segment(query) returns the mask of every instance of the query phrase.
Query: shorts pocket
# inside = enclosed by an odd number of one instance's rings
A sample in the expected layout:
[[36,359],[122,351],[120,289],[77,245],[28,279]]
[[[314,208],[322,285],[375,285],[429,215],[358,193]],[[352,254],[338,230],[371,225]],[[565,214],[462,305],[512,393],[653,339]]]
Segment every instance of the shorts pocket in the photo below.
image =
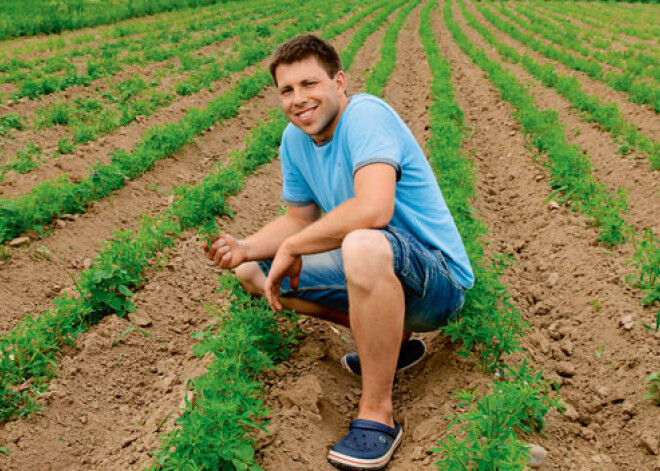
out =
[[428,269],[430,264],[426,260],[423,254],[418,253],[415,249],[408,244],[404,244],[405,250],[403,267],[401,273],[401,279],[417,297],[423,297],[426,292],[427,281],[429,277]]

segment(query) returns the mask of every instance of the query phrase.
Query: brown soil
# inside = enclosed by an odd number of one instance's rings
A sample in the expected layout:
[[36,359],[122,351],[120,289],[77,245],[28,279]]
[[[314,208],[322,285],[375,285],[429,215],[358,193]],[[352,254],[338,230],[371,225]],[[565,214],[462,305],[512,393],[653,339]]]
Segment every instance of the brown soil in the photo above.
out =
[[[660,172],[650,170],[650,164],[644,156],[634,152],[624,157],[617,154],[618,145],[609,133],[595,123],[586,123],[580,119],[580,112],[571,108],[570,102],[557,93],[553,88],[545,87],[519,64],[504,63],[494,47],[490,46],[478,32],[469,27],[456,6],[455,13],[457,19],[470,39],[476,46],[485,50],[491,59],[503,63],[503,67],[513,73],[521,83],[531,84],[530,93],[534,96],[537,106],[542,109],[552,109],[558,112],[560,121],[566,125],[567,140],[578,145],[587,152],[595,167],[594,176],[607,185],[610,189],[624,188],[630,198],[630,213],[626,217],[628,223],[638,228],[651,228],[658,224],[659,220],[656,208],[660,206]],[[509,37],[490,26],[489,28],[496,38],[511,46],[518,47]],[[485,25],[490,25],[471,3],[469,9]]]
[[[193,144],[186,146],[173,157],[158,162],[153,169],[138,179],[131,182],[110,197],[92,204],[85,213],[75,218],[75,222],[61,220],[55,224],[52,234],[25,247],[13,249],[11,259],[0,263],[0,296],[4,301],[3,314],[0,320],[0,331],[5,331],[26,313],[43,311],[49,308],[52,298],[63,290],[71,287],[71,276],[86,265],[100,251],[102,241],[119,229],[130,228],[138,216],[145,213],[155,214],[163,211],[172,200],[171,189],[184,183],[195,183],[203,178],[214,160],[223,159],[231,151],[242,147],[245,134],[261,119],[266,118],[268,112],[276,103],[275,93],[271,86],[263,95],[254,98],[242,106],[238,115],[197,138]],[[103,155],[114,146],[125,149],[131,149],[123,146],[137,141],[147,127],[172,120],[169,114],[159,113],[149,118],[154,121],[129,127],[135,132],[129,135],[113,135],[107,140],[109,146]],[[221,94],[225,90],[221,88],[187,97],[185,109],[193,106],[202,107],[209,101]],[[52,254],[50,261],[41,259],[38,263],[47,268],[35,271],[35,252],[43,246]],[[341,41],[350,40],[358,25],[342,35]],[[90,165],[89,155],[86,160],[81,158],[80,167]],[[233,82],[239,79],[235,76],[229,79]],[[246,74],[257,69],[254,65]],[[179,112],[183,116],[183,108]]]
[[[152,317],[152,325],[144,328],[153,338],[134,331],[115,344],[130,324],[127,320],[111,316],[79,337],[74,348],[67,349],[61,360],[59,374],[44,397],[45,411],[31,419],[8,423],[0,431],[0,443],[9,447],[10,456],[0,456],[0,468],[6,470],[141,469],[152,461],[149,451],[158,448],[158,439],[164,431],[171,429],[186,392],[186,380],[201,375],[206,364],[190,355],[194,341],[189,334],[203,329],[211,318],[202,305],[223,303],[222,298],[215,294],[217,270],[203,257],[196,235],[189,233],[182,236],[167,258],[165,269],[152,273],[134,298],[139,312]],[[9,288],[1,297],[14,303],[3,310],[2,329],[6,329],[21,316],[21,312],[47,308],[54,290],[49,289],[54,281],[66,285],[76,271],[70,266],[71,258],[76,257],[76,268],[82,268],[84,256],[93,256],[108,230],[128,227],[133,216],[125,216],[130,204],[148,197],[149,191],[140,192],[140,186],[154,182],[162,184],[167,176],[180,182],[199,180],[208,170],[208,157],[212,154],[226,155],[231,149],[240,149],[247,132],[277,104],[274,89],[269,88],[266,94],[250,101],[235,118],[216,128],[176,155],[171,165],[188,161],[188,167],[151,172],[140,182],[127,188],[124,203],[119,193],[108,200],[108,208],[98,214],[87,213],[43,241],[55,255],[52,262],[37,262],[30,257],[31,249],[15,253],[10,263],[1,267],[2,289]],[[261,169],[249,179],[243,192],[228,201],[237,217],[219,220],[221,230],[241,238],[253,233],[273,217],[280,203],[281,179],[277,160]],[[331,42],[340,49],[346,47],[358,25]],[[149,207],[152,213],[166,207],[168,196],[163,195]],[[65,254],[60,253],[71,241],[77,245]],[[200,154],[207,156],[205,165],[200,164]],[[27,307],[39,303],[39,309]],[[142,213],[148,207],[140,205]]]
[[582,85],[582,90],[591,95],[598,95],[606,103],[613,102],[618,105],[622,113],[630,123],[638,127],[647,137],[656,138],[660,135],[660,118],[648,105],[640,105],[630,102],[627,94],[613,90],[608,85],[590,78],[584,73],[573,70],[562,64],[546,58],[538,53],[533,51],[517,41],[511,40],[517,49],[524,52],[542,64],[548,63],[552,64],[559,73],[570,76],[576,77]]
[[[582,218],[565,210],[551,211],[544,202],[550,193],[546,168],[534,161],[514,123],[511,107],[505,103],[483,73],[457,47],[443,28],[440,41],[454,68],[459,101],[473,134],[465,146],[469,154],[474,152],[479,169],[477,209],[489,227],[492,250],[514,255],[514,263],[503,276],[516,304],[537,331],[527,337],[528,356],[535,366],[562,384],[561,397],[572,407],[566,417],[554,414],[550,417],[547,436],[538,440],[549,452],[549,467],[553,469],[650,470],[659,463],[641,447],[640,436],[652,430],[657,409],[644,399],[645,389],[642,383],[646,375],[657,367],[660,336],[647,332],[640,324],[652,319],[652,310],[639,307],[640,295],[624,283],[624,277],[630,270],[626,263],[629,255],[627,247],[607,250],[596,244],[596,233]],[[577,370],[570,379],[559,375],[561,362],[568,362]],[[621,328],[620,319],[631,314],[635,320],[631,331]]]
[[[621,40],[631,44],[644,44],[657,51],[657,41],[650,41],[640,38],[622,33],[616,33],[616,37]],[[559,15],[572,22],[577,27],[585,31],[596,30],[605,31],[609,35],[614,33],[593,26],[579,20],[564,13]],[[543,5],[538,6],[539,9],[544,9]],[[556,14],[558,14],[550,9],[548,10]]]
[[[597,233],[583,218],[565,209],[550,210],[545,201],[550,193],[547,170],[535,159],[512,116],[512,110],[485,76],[454,43],[437,11],[434,25],[439,45],[453,67],[457,98],[469,128],[463,150],[477,164],[478,192],[474,205],[489,228],[488,250],[512,255],[514,263],[502,275],[515,303],[535,330],[523,341],[531,365],[562,385],[560,395],[570,406],[568,415],[549,414],[546,436],[528,438],[550,451],[545,469],[567,470],[643,471],[659,469],[660,461],[643,447],[639,437],[657,434],[657,408],[644,398],[643,379],[660,365],[660,334],[651,334],[641,326],[653,318],[653,310],[640,307],[641,295],[625,283],[629,247],[607,249],[597,244]],[[224,305],[224,294],[215,294],[217,270],[204,259],[194,233],[185,233],[167,255],[164,269],[152,272],[134,298],[139,312],[152,318],[147,336],[135,331],[122,337],[130,322],[112,315],[83,335],[62,354],[59,373],[44,398],[45,410],[35,417],[6,424],[0,431],[0,446],[8,446],[10,455],[0,457],[1,470],[109,470],[142,469],[151,462],[150,451],[158,448],[158,436],[171,429],[187,391],[186,381],[203,373],[207,361],[191,356],[192,333],[202,330],[211,319],[201,303]],[[271,88],[264,95],[249,101],[235,118],[205,134],[140,179],[72,221],[66,221],[48,237],[12,254],[12,259],[0,266],[0,296],[3,308],[0,331],[5,331],[26,312],[48,308],[51,297],[70,284],[70,278],[94,255],[113,229],[128,228],[139,213],[157,213],[166,207],[170,196],[161,192],[185,181],[199,181],[213,161],[242,146],[248,131],[277,101]],[[306,317],[299,322],[307,334],[292,357],[265,378],[272,417],[269,434],[259,436],[259,462],[266,471],[333,470],[326,462],[327,448],[344,434],[360,397],[360,380],[342,370],[337,360],[353,347],[349,331]],[[487,386],[491,379],[478,372],[472,363],[455,355],[458,347],[439,334],[423,334],[430,352],[420,365],[398,376],[395,386],[395,417],[404,427],[404,441],[388,469],[402,471],[434,468],[434,457],[427,452],[446,432],[450,414],[457,413],[453,390]],[[420,6],[407,19],[397,43],[397,64],[383,95],[408,124],[421,145],[428,139],[431,76],[418,35]],[[277,160],[259,170],[230,202],[236,217],[219,220],[221,230],[240,238],[255,232],[273,217],[280,203],[281,177]],[[621,158],[608,156],[611,143],[593,127],[577,122],[561,100],[534,86],[534,93],[559,108],[561,118],[569,120],[568,129],[580,126],[580,143],[599,156],[599,178],[625,171],[621,179],[640,178],[636,186],[652,189],[643,168],[620,166]],[[363,88],[365,73],[377,60],[384,27],[361,48],[349,73],[351,94]],[[651,218],[657,195],[649,194],[649,203],[636,199],[633,207],[641,225]],[[33,259],[37,246],[44,245],[54,254],[51,261]],[[348,32],[333,42],[339,49],[346,45],[353,33]],[[632,329],[623,329],[619,320],[632,315]],[[220,91],[197,98],[204,104]],[[566,363],[575,370],[568,376]]]

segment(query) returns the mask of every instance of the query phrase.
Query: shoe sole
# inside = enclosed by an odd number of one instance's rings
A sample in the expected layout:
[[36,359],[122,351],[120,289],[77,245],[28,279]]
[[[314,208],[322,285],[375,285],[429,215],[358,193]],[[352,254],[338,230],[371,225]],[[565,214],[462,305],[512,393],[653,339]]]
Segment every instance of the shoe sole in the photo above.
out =
[[398,434],[390,450],[383,457],[372,459],[360,459],[332,451],[330,451],[327,458],[330,463],[341,469],[350,471],[371,470],[380,470],[385,468],[389,463],[394,453],[400,445],[402,440],[402,428]]
[[[426,356],[427,350],[425,342],[424,345],[424,350],[421,356],[417,360],[410,364],[402,368],[396,370],[396,373],[401,372],[413,367],[419,363]],[[349,365],[346,360],[346,355],[340,358],[340,363],[344,369],[353,374],[358,376],[362,376],[351,369]]]

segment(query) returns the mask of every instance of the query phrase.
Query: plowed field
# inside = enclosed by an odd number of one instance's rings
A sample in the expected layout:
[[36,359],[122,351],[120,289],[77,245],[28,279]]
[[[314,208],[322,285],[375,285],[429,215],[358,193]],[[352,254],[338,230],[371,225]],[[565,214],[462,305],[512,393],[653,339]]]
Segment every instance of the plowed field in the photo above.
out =
[[[632,99],[628,92],[611,88],[608,82],[546,56],[491,24],[481,9],[517,25],[496,5],[444,0],[433,9],[430,20],[439,50],[450,66],[455,99],[464,116],[462,155],[474,164],[476,196],[470,203],[489,231],[482,239],[487,258],[504,254],[507,261],[500,278],[530,328],[520,342],[524,350],[504,359],[509,365],[524,361],[556,386],[552,393],[566,404],[565,413],[550,409],[543,432],[519,436],[549,451],[541,469],[568,470],[660,470],[660,408],[649,398],[648,376],[660,369],[660,332],[655,328],[658,305],[633,281],[640,267],[631,263],[644,230],[657,237],[660,223],[660,175],[647,150],[632,143],[628,152],[621,152],[622,138],[572,103],[569,98],[502,54],[466,20],[468,11],[502,43],[578,81],[584,94],[598,96],[602,104],[615,104],[622,119],[653,143],[660,141],[660,117],[652,104]],[[164,434],[175,429],[185,403],[197,400],[188,381],[201,375],[214,358],[192,354],[200,331],[215,322],[205,305],[226,307],[228,293],[218,289],[219,270],[205,259],[197,230],[185,227],[167,248],[159,252],[131,291],[135,312],[119,316],[109,311],[86,326],[54,355],[53,376],[36,391],[30,379],[6,388],[35,395],[38,410],[7,414],[0,432],[0,469],[10,471],[41,470],[124,470],[150,467]],[[0,182],[0,218],[13,209],[8,204],[34,192],[34,188],[65,174],[76,185],[115,160],[117,154],[134,152],[156,126],[165,129],[237,87],[238,81],[264,70],[283,29],[323,12],[330,18],[312,31],[320,34],[367,11],[362,18],[329,40],[342,52],[365,25],[391,5],[392,9],[365,39],[348,68],[349,95],[362,92],[374,66],[379,62],[387,31],[407,3],[339,1],[329,13],[327,2],[291,3],[288,10],[270,2],[261,12],[254,2],[221,4],[187,12],[177,24],[177,12],[158,15],[183,29],[201,19],[233,15],[246,24],[221,40],[197,45],[168,57],[123,63],[123,70],[33,98],[11,98],[23,82],[2,69],[0,116],[0,165],[9,165],[30,142],[41,149],[35,167],[24,173],[7,167]],[[0,333],[5,335],[26,316],[48,311],[66,292],[74,296],[81,271],[92,269],[98,254],[115,231],[140,228],[142,215],[163,216],[179,196],[175,187],[200,183],[214,168],[226,168],[250,144],[246,140],[278,106],[276,90],[269,84],[239,103],[236,112],[218,121],[106,195],[86,203],[80,211],[67,211],[6,237],[0,256]],[[302,317],[297,324],[304,332],[289,358],[261,376],[264,402],[271,411],[266,430],[255,432],[256,464],[267,471],[328,470],[327,449],[346,432],[360,398],[360,380],[341,369],[338,359],[355,348],[349,330],[314,319]],[[466,412],[452,396],[458,390],[488,391],[494,377],[458,353],[461,344],[438,332],[422,335],[429,352],[421,364],[397,376],[394,389],[395,417],[404,428],[404,441],[387,469],[402,471],[435,469],[437,440],[446,440],[452,415]],[[624,191],[627,210],[621,213],[628,241],[612,245],[599,240],[601,227],[555,184],[545,151],[534,146],[535,134],[527,132],[514,105],[460,46],[446,25],[447,7],[470,42],[522,83],[539,109],[555,110],[568,144],[582,151],[592,163],[591,176],[609,192]],[[396,62],[381,96],[397,110],[423,148],[431,136],[432,72],[419,34],[425,0],[408,13],[396,41]],[[552,2],[521,4],[548,18],[560,32],[567,26],[615,40],[597,51],[643,51],[660,60],[657,39],[645,39],[644,32],[659,30],[660,7],[654,5],[602,4],[603,13],[589,23],[589,4],[575,3],[565,13]],[[275,154],[272,161],[259,167],[227,202],[234,216],[216,216],[219,230],[240,238],[250,235],[278,215],[282,177]],[[74,127],[97,125],[96,116],[141,97],[148,101],[157,90],[172,96],[164,103],[76,144]],[[68,48],[30,52],[39,38],[11,39],[2,60],[8,69],[11,57],[32,60],[70,54],[72,33],[63,33]],[[48,105],[88,103],[92,114],[77,125],[73,116],[49,127],[37,124]],[[117,40],[103,35],[112,25],[87,29],[89,53],[80,52],[80,65],[104,56],[94,50]],[[224,73],[185,95],[175,85],[212,64]],[[106,97],[136,75],[147,85],[134,95],[114,101]],[[660,80],[648,65],[648,73],[631,68],[633,77],[657,92]],[[180,45],[233,27],[221,22],[179,40]],[[2,127],[2,116],[19,115],[21,128]],[[644,8],[644,22],[634,23],[628,13]],[[72,152],[57,152],[61,139],[75,144]],[[545,44],[554,44],[538,31],[525,31]],[[155,32],[143,31],[127,37],[136,41]],[[254,58],[230,69],[226,61]],[[605,63],[603,73],[626,70]],[[511,16],[526,18],[512,6],[505,8]],[[41,66],[36,62],[22,71],[28,75]],[[243,52],[251,43],[264,54]],[[651,247],[648,260],[660,261]],[[468,465],[463,469],[500,469]],[[199,60],[187,70],[182,63]],[[556,49],[578,54],[565,45]]]

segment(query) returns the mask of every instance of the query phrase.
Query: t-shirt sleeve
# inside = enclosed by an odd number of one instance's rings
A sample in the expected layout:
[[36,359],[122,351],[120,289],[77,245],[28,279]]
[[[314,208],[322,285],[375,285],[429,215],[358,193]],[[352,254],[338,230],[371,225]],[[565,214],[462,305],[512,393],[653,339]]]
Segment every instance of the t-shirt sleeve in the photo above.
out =
[[281,198],[284,203],[293,206],[306,206],[314,202],[312,193],[299,170],[292,161],[284,141],[280,147],[281,166],[283,178],[283,186]]
[[348,151],[353,168],[353,174],[363,167],[373,163],[385,163],[395,167],[398,182],[401,178],[402,170],[402,150],[401,127],[389,110],[379,103],[367,101],[359,103],[352,112],[350,119],[346,126]]

